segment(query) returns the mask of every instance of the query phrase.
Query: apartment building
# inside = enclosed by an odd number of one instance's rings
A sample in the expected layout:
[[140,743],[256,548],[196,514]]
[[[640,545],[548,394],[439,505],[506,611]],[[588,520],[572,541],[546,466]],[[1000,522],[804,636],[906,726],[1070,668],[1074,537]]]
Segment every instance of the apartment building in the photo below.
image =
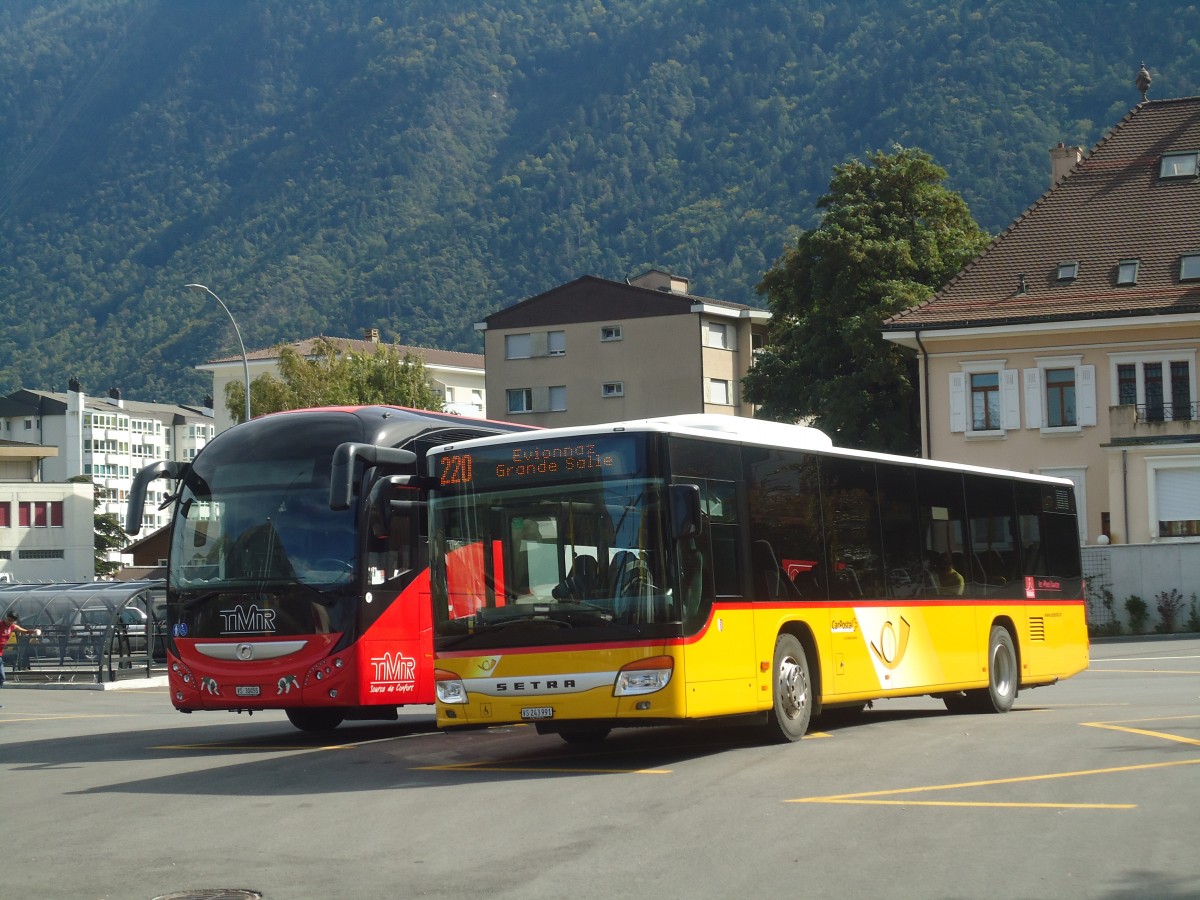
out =
[[924,454],[931,457],[1068,477],[1077,484],[1083,539],[1087,544],[1193,542],[1200,538],[1200,420],[1197,408],[1197,356],[1200,340],[1200,98],[1141,102],[1088,153],[1060,145],[1052,150],[1052,187],[929,302],[895,316],[884,327],[884,337],[912,350],[919,359]]
[[0,575],[2,579],[21,582],[42,581],[87,581],[92,579],[94,571],[93,486],[83,483],[45,482],[40,479],[43,462],[58,456],[58,448],[0,438]]
[[[215,433],[211,407],[125,401],[118,389],[111,389],[106,397],[86,396],[78,382],[72,379],[65,393],[23,389],[0,398],[0,439],[55,448],[56,452],[40,459],[36,480],[44,484],[65,482],[73,476],[88,475],[95,484],[96,512],[114,514],[123,522],[133,477],[143,466],[156,460],[191,460]],[[158,509],[166,483],[146,499],[145,522],[152,529],[166,524],[169,516]],[[89,501],[85,516],[89,536],[93,530],[93,510]],[[92,567],[89,561],[87,579],[91,577]]]
[[[484,358],[481,354],[397,345],[400,356],[411,354],[422,358],[429,384],[442,399],[445,411],[471,417],[483,417],[486,408]],[[236,423],[225,402],[225,388],[231,381],[243,385],[247,369],[240,355],[211,361],[196,367],[200,371],[210,372],[213,379],[212,396],[217,399],[214,405],[214,424],[218,433]],[[248,350],[246,360],[251,381],[266,373],[279,377],[277,348]],[[375,353],[380,347],[379,329],[365,329],[363,339],[329,338],[340,351],[346,353]],[[304,357],[312,358],[315,344],[320,339],[313,337],[285,345]]]
[[765,336],[769,313],[763,309],[692,295],[687,279],[654,268],[623,283],[587,275],[498,311],[474,327],[484,334],[488,417],[549,427],[595,423],[689,412],[752,416],[754,408],[742,400],[740,384]]

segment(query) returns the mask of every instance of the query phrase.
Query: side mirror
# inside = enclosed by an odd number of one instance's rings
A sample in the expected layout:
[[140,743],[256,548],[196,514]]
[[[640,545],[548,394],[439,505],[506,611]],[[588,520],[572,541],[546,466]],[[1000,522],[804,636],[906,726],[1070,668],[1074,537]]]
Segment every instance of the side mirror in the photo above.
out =
[[669,497],[671,528],[671,538],[676,541],[687,537],[700,535],[702,531],[702,522],[700,492],[699,486],[691,484],[674,484],[669,487]]
[[145,466],[134,476],[129,495],[125,527],[125,532],[130,535],[136,535],[140,532],[143,516],[143,509],[149,484],[157,478],[163,477],[180,480],[184,475],[191,464],[177,461],[158,461]]
[[348,442],[338,446],[334,452],[331,464],[329,507],[334,510],[348,510],[352,502],[355,479],[355,460],[361,460],[366,465],[387,466],[395,468],[411,467],[416,461],[416,454],[411,451],[367,444]]
[[415,476],[394,475],[379,479],[371,487],[367,502],[367,510],[370,532],[376,538],[384,538],[391,532],[391,521],[394,514],[415,509],[422,510],[426,507],[426,503],[420,499],[419,489],[414,485],[410,487],[410,481],[417,481]]

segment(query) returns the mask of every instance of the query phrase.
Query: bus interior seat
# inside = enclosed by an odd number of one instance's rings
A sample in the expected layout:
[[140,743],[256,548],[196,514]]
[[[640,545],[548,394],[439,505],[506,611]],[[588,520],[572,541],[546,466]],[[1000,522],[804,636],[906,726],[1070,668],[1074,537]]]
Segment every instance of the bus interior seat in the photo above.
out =
[[755,591],[757,595],[772,599],[782,598],[786,593],[785,583],[790,584],[779,564],[773,548],[768,541],[759,539],[753,542],[751,549]]
[[582,554],[575,558],[567,578],[552,590],[552,597],[561,600],[574,600],[578,601],[595,597],[603,583],[598,562],[592,555]]

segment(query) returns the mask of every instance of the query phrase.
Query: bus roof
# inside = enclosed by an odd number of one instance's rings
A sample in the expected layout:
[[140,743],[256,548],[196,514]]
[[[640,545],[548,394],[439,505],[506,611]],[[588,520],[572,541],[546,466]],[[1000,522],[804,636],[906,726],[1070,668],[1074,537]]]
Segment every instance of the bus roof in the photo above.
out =
[[1070,479],[1051,476],[846,448],[835,447],[827,434],[815,428],[736,416],[709,414],[682,414],[599,424],[542,429],[534,432],[510,433],[451,443],[431,448],[430,455],[445,451],[510,443],[514,440],[550,440],[626,432],[651,432],[750,445],[816,452],[848,458],[907,464],[921,467],[1000,476],[1057,485],[1071,485]]

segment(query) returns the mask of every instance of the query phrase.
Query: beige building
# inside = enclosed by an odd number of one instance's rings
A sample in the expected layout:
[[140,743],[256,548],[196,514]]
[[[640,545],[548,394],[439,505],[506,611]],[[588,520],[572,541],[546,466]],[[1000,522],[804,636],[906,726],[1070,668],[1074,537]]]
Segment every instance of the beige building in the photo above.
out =
[[[398,345],[397,349],[402,356],[408,353],[422,357],[429,383],[442,398],[445,411],[471,417],[483,417],[486,406],[484,368],[484,357],[479,354]],[[197,370],[210,372],[213,378],[214,422],[218,433],[233,425],[235,421],[224,402],[226,385],[231,382],[243,384],[247,373],[240,355],[216,360],[197,366]],[[274,348],[246,351],[250,381],[268,373],[278,378],[278,356]],[[330,338],[343,352],[358,353],[373,352],[381,346],[378,329],[366,329],[363,339]],[[310,338],[287,345],[301,355],[311,357],[317,338]]]
[[885,337],[913,350],[919,359],[923,451],[929,457],[1070,477],[1076,484],[1085,543],[1183,543],[1200,539],[1200,423],[1197,414],[1197,352],[1200,342],[1200,98],[1139,103],[1088,155],[1062,145],[1052,150],[1052,187],[931,301],[893,317],[885,326]]
[[488,417],[549,427],[587,424],[689,412],[752,416],[754,408],[741,399],[740,380],[750,367],[755,349],[761,348],[770,314],[763,309],[691,295],[688,280],[657,269],[622,283],[587,275],[494,313],[474,327],[484,333]]

